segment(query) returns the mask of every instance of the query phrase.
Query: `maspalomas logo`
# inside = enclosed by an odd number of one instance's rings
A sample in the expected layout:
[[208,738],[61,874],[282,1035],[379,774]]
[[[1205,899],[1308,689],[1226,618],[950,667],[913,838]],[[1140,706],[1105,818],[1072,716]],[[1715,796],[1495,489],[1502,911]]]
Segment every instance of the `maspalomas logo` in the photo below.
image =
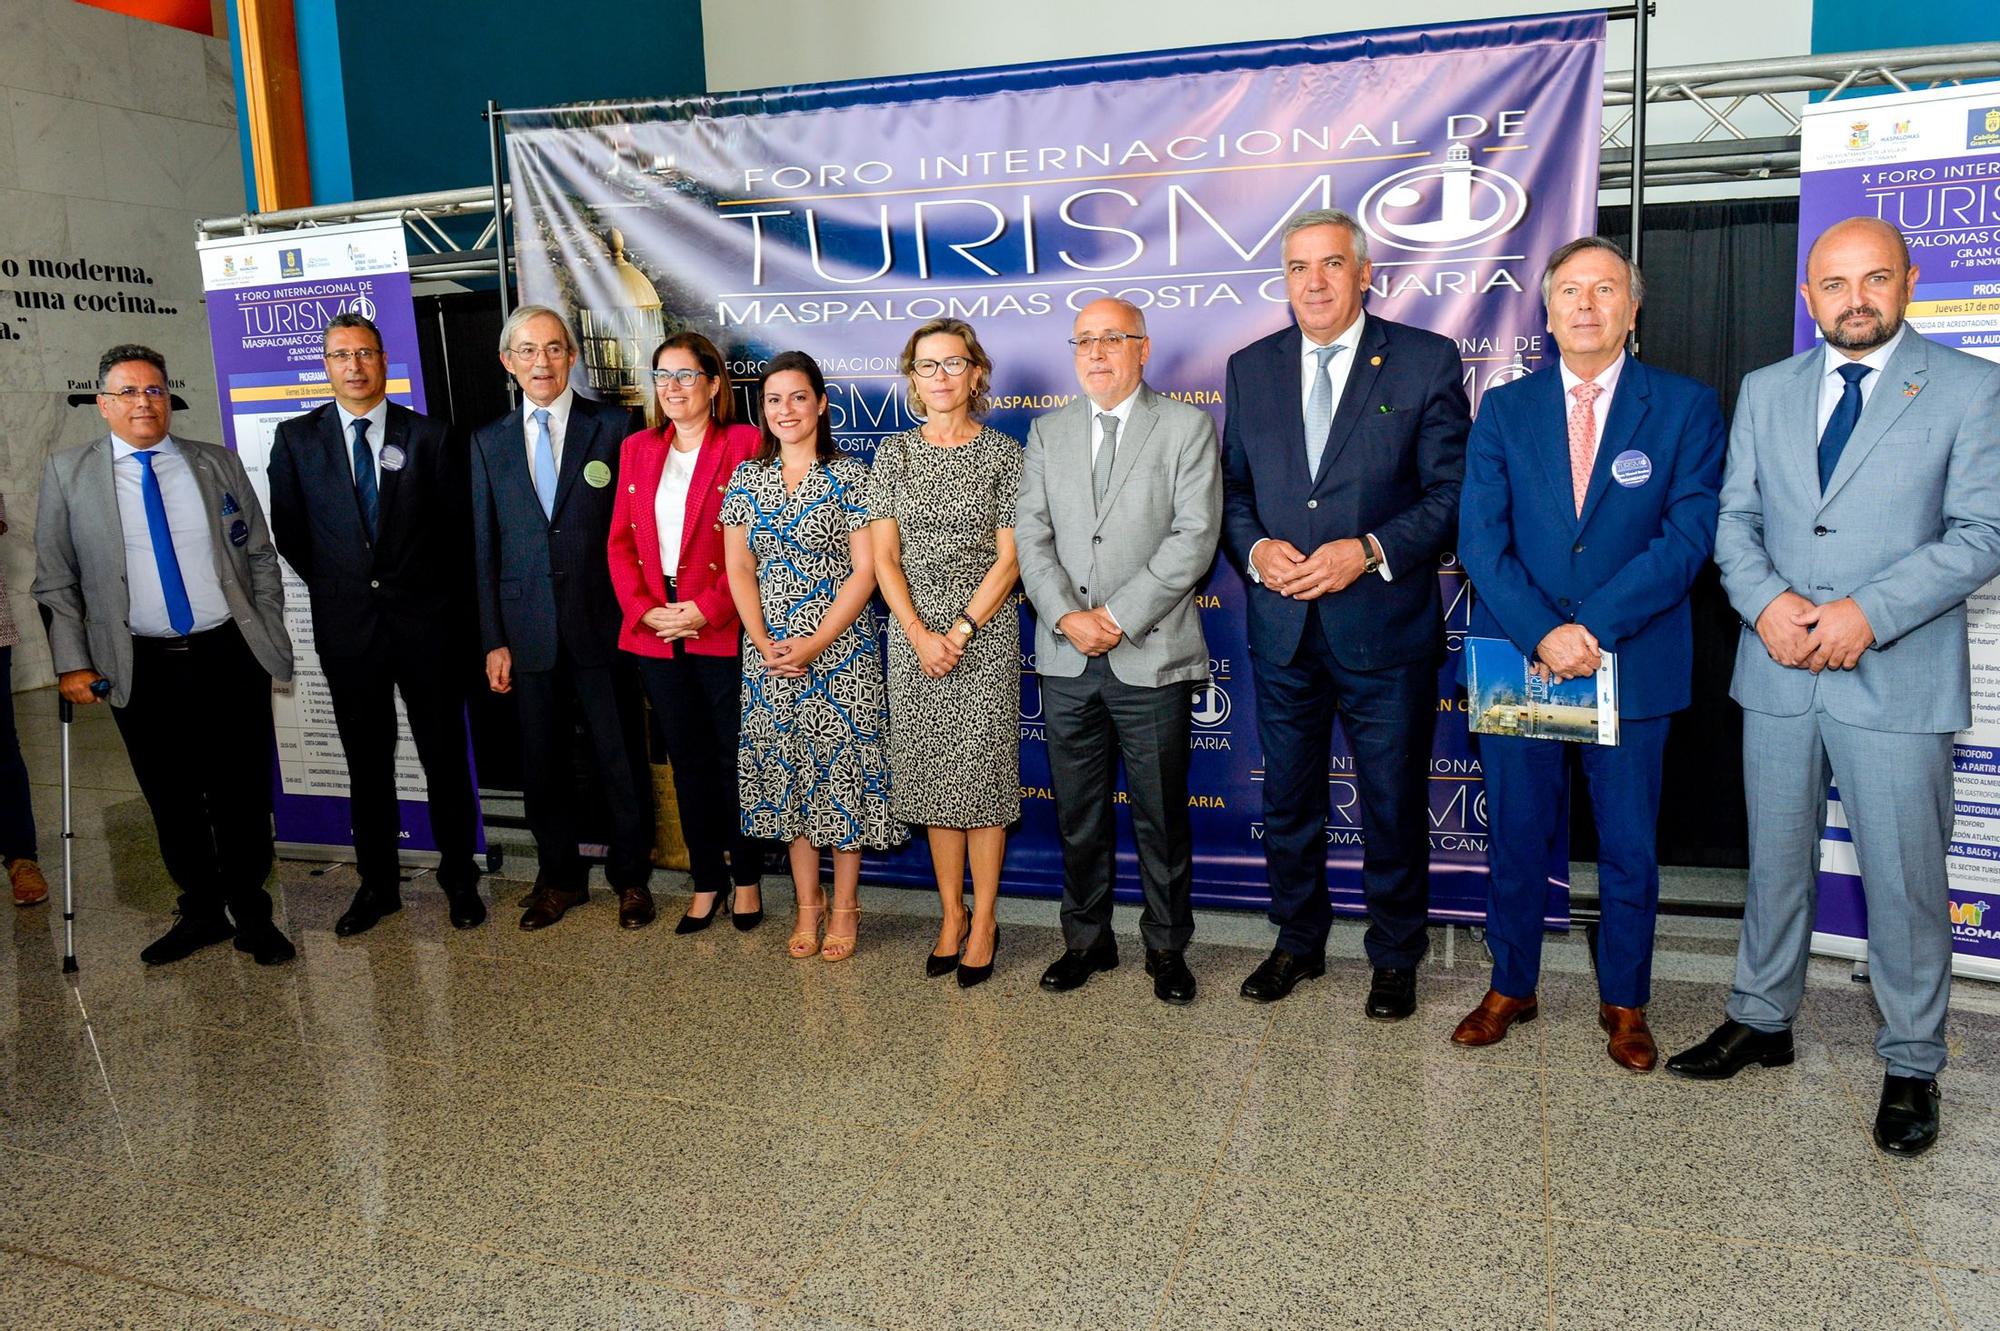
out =
[[1975,902],[1949,902],[1950,920],[1953,925],[1975,928],[1983,927],[1985,914],[1990,908],[1989,903],[1983,900]]
[[1526,189],[1514,178],[1497,170],[1472,164],[1467,146],[1455,143],[1447,152],[1447,161],[1412,168],[1381,180],[1361,198],[1357,211],[1360,223],[1374,241],[1405,250],[1432,253],[1452,252],[1484,244],[1512,230],[1526,218],[1529,203]]

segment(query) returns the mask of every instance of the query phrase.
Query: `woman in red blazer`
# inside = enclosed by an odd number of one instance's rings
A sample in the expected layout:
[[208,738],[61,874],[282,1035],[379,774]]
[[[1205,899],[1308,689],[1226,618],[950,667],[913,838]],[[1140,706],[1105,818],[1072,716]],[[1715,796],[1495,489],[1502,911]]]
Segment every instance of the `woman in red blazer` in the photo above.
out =
[[728,586],[719,513],[724,493],[736,467],[756,453],[760,436],[754,425],[732,423],[733,400],[728,372],[714,344],[700,333],[684,332],[667,338],[653,354],[651,426],[623,442],[608,550],[611,579],[623,612],[619,646],[636,657],[667,743],[695,892],[676,933],[694,933],[714,921],[724,884],[735,883],[731,907],[737,929],[747,931],[761,922],[762,846],[742,834],[736,771],[740,715],[740,621]]

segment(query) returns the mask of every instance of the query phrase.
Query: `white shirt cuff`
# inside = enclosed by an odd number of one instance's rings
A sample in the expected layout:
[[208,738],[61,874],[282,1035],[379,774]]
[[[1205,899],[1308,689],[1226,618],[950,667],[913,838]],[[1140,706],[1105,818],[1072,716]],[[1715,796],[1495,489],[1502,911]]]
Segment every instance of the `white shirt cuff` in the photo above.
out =
[[[1386,552],[1383,552],[1383,556],[1376,570],[1385,582],[1393,582],[1393,575],[1386,557]],[[1374,537],[1373,533],[1369,533],[1364,538],[1365,542],[1374,550],[1381,550],[1379,541]]]

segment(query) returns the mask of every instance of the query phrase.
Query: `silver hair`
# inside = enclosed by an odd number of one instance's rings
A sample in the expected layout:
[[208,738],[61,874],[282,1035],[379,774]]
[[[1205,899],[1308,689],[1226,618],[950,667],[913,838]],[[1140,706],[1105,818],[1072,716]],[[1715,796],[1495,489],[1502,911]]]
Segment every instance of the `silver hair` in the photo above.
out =
[[1366,263],[1369,259],[1367,234],[1355,216],[1344,210],[1335,208],[1309,210],[1295,215],[1286,222],[1280,238],[1281,247],[1296,232],[1316,226],[1331,225],[1343,227],[1349,231],[1356,261]]
[[499,340],[499,351],[503,356],[509,352],[515,336],[532,319],[542,316],[554,318],[562,328],[565,342],[572,355],[577,354],[579,347],[577,339],[566,316],[554,308],[537,304],[526,304],[518,307],[511,312],[503,325]]
[[1644,284],[1642,274],[1623,249],[1616,242],[1600,236],[1590,235],[1577,238],[1558,248],[1548,259],[1541,278],[1541,292],[1546,307],[1552,296],[1554,274],[1576,254],[1591,250],[1600,250],[1616,258],[1624,267],[1628,276],[1631,297],[1635,305],[1643,304]]

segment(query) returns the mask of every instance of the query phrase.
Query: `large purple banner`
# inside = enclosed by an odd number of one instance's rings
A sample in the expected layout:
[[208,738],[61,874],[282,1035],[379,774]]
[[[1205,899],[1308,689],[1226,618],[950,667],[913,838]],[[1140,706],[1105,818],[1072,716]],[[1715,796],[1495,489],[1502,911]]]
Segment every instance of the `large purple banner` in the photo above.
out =
[[[1836,221],[1855,215],[1879,217],[1898,227],[1911,249],[1919,281],[1907,314],[1911,327],[1937,342],[2000,361],[2000,87],[1975,85],[1831,102],[1808,108],[1801,133],[1800,270],[1812,239]],[[1947,858],[1955,972],[2000,981],[2000,583],[1994,583],[1968,601],[1973,723],[1954,743],[1955,822]],[[1867,931],[1865,896],[1847,818],[1834,791],[1822,851],[1814,945],[1835,955],[1864,956]],[[1795,333],[1797,350],[1815,346],[1820,332],[1800,303]]]
[[[1472,398],[1545,362],[1539,273],[1542,256],[1595,224],[1604,19],[1597,14],[1368,33],[619,106],[584,106],[514,117],[508,133],[522,293],[576,317],[594,392],[636,404],[651,350],[663,333],[696,328],[724,348],[746,409],[756,374],[775,351],[803,348],[826,368],[842,445],[861,454],[913,424],[895,359],[912,327],[943,314],[971,320],[996,362],[994,424],[1021,438],[1032,415],[1066,404],[1078,391],[1066,341],[1076,309],[1108,293],[1139,304],[1149,319],[1151,386],[1220,415],[1227,355],[1288,322],[1277,236],[1289,215],[1316,206],[1348,208],[1366,227],[1375,265],[1371,312],[1457,337]],[[1219,561],[1200,596],[1213,680],[1193,694],[1192,794],[1198,899],[1215,905],[1264,903],[1261,772],[1240,577]],[[1432,799],[1434,910],[1441,918],[1483,918],[1486,824],[1478,771],[1450,667],[1441,674]],[[1010,843],[1005,880],[1015,890],[1054,892],[1061,875],[1030,630],[1023,628],[1021,708],[1023,823]],[[1328,851],[1337,905],[1358,910],[1361,839],[1353,765],[1338,743],[1329,763]],[[1449,557],[1439,569],[1454,649],[1469,620],[1467,580]],[[870,878],[929,882],[922,846],[870,860]],[[1552,892],[1551,919],[1567,918],[1566,896]],[[1136,883],[1128,832],[1120,870]]]
[[[380,328],[387,356],[387,393],[391,401],[421,413],[424,400],[406,246],[400,220],[391,220],[203,242],[200,251],[226,445],[237,450],[268,514],[268,461],[279,422],[332,400],[322,356],[322,330],[333,317],[349,311],[368,316]],[[303,581],[286,565],[286,625],[294,647],[294,681],[273,696],[278,749],[273,816],[281,852],[336,857],[352,846],[346,763],[314,642],[308,596]],[[398,698],[397,780],[402,849],[422,857],[435,853],[423,776]]]

